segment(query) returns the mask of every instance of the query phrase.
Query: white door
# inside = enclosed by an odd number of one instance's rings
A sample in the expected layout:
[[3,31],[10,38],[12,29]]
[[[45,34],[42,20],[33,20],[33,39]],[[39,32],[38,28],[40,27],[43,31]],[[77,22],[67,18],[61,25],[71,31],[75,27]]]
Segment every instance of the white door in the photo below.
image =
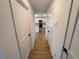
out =
[[[66,40],[65,41],[64,47],[65,49],[64,50],[65,50],[65,52],[63,51],[63,53],[62,53],[62,59],[72,59],[72,58],[76,59],[74,57],[71,58],[70,56],[70,53],[72,54],[73,51],[72,52],[69,51],[70,50],[70,46],[72,46],[73,47],[75,45],[75,43],[78,43],[76,41],[75,42],[73,37],[73,41],[72,41],[72,38],[73,36],[72,35],[76,35],[77,36],[78,35],[79,36],[79,34],[77,34],[77,35],[76,34],[73,34],[73,32],[76,31],[74,30],[77,23],[76,23],[77,19],[79,16],[78,15],[79,15],[78,13],[79,13],[79,10],[78,9],[79,7],[78,7],[79,5],[78,5],[78,0],[72,0],[72,6],[71,7],[73,8],[71,9],[71,15],[70,15],[70,19],[69,19],[70,21],[69,21],[68,30],[67,30],[67,36],[66,36]],[[68,52],[68,51],[71,52],[66,54],[66,52]],[[78,46],[74,48],[77,49]],[[79,27],[79,24],[76,26]],[[71,42],[73,42],[72,45]],[[79,31],[79,29],[77,31]],[[79,33],[79,32],[78,32]],[[74,41],[74,42],[73,42]],[[73,48],[72,48],[73,49]],[[67,50],[68,50],[68,51]]]
[[79,59],[79,51],[78,53],[79,49],[79,9],[78,11],[76,21],[74,29],[72,36],[72,41],[71,39],[69,50],[68,55],[68,59]]

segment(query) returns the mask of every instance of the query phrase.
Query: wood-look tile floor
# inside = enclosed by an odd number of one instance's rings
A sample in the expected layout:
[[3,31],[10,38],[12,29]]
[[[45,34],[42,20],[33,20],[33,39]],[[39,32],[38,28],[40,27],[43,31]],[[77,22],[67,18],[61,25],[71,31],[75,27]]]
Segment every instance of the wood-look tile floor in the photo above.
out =
[[50,49],[48,45],[48,43],[46,39],[44,34],[45,34],[43,29],[38,33],[37,34],[37,35],[34,47],[33,48],[31,51],[29,56],[28,59],[52,59],[51,52],[50,54]]

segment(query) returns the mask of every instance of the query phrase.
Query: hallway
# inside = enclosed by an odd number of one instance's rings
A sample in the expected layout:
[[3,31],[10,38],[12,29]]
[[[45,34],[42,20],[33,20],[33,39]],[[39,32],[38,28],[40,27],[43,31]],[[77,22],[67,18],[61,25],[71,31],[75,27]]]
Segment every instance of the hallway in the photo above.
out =
[[0,0],[0,59],[79,59],[79,0]]
[[50,51],[50,47],[49,49],[48,43],[45,37],[45,32],[44,31],[46,30],[43,29],[41,30],[39,30],[41,31],[35,34],[37,34],[35,43],[33,49],[31,51],[28,59],[52,59],[52,57]]

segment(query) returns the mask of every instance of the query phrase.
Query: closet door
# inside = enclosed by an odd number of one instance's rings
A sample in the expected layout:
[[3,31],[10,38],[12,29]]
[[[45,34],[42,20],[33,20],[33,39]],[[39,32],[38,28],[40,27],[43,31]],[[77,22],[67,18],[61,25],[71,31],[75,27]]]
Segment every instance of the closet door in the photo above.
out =
[[[71,43],[72,39],[72,35],[74,30],[74,25],[75,27],[76,20],[78,13],[78,8],[79,4],[78,6],[78,0],[72,0],[72,5],[70,17],[69,22],[67,33],[67,34],[64,47],[63,48],[63,52],[62,59],[68,59],[69,54],[68,53]],[[76,48],[75,47],[75,49],[76,49]]]
[[28,17],[29,12],[28,14],[29,9],[26,9],[16,1],[12,0],[12,5],[13,13],[15,24],[16,29],[19,43],[21,55],[22,59],[27,59],[30,51],[32,47],[32,42],[30,34],[30,30],[29,19],[29,15]]
[[79,51],[78,53],[79,49],[79,9],[78,11],[75,24],[74,30],[72,36],[72,38],[70,44],[68,55],[68,59],[78,59],[79,57]]

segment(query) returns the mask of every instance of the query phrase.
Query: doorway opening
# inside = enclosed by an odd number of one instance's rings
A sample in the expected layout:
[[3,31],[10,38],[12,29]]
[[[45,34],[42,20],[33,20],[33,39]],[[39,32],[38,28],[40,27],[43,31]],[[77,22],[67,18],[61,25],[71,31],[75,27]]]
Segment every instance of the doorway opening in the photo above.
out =
[[41,20],[39,20],[39,28],[42,28],[43,26],[43,21]]

